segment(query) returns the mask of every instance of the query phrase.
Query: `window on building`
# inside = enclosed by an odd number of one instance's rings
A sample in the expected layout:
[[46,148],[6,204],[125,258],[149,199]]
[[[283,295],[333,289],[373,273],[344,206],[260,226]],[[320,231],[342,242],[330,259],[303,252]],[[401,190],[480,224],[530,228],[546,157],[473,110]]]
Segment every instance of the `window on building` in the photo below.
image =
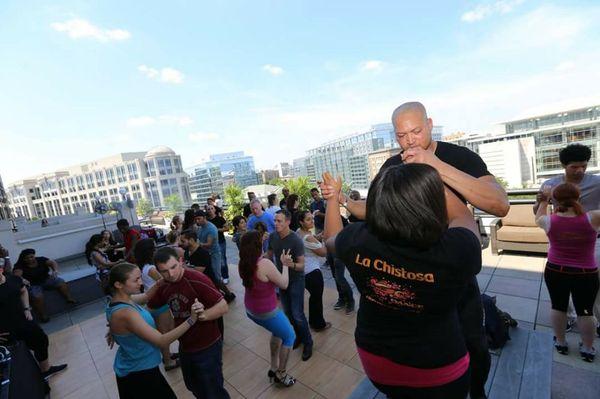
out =
[[146,170],[148,176],[155,176],[156,174],[155,165],[154,160],[150,160],[145,162]]
[[96,171],[95,174],[96,182],[98,187],[102,187],[105,186],[105,182],[104,173],[103,171]]
[[110,168],[111,169],[106,169],[106,176],[108,185],[113,185],[116,183],[114,169]]
[[117,175],[117,179],[119,183],[125,182],[126,180],[126,175],[125,166],[120,165],[122,166],[116,166]]
[[182,172],[180,160],[179,158],[175,158],[173,159],[175,167],[175,171],[176,173],[180,173]]
[[87,173],[85,176],[87,188],[90,189],[95,187],[93,176],[93,174],[91,173]]
[[157,160],[158,164],[159,174],[162,175],[168,175],[173,174],[172,164],[170,159],[159,159]]
[[128,163],[127,166],[128,171],[129,175],[129,180],[136,180],[139,178],[137,169],[137,165],[134,163]]

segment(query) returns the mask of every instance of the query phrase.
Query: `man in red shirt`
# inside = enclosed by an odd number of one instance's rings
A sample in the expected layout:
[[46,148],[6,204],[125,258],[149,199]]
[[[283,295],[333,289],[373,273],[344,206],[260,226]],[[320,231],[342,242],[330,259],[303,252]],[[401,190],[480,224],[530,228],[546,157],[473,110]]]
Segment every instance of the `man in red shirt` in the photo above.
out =
[[217,322],[228,310],[228,305],[220,292],[206,275],[200,272],[183,267],[175,250],[169,247],[158,249],[154,257],[154,264],[165,281],[147,303],[150,308],[156,309],[168,303],[173,315],[176,326],[186,321],[190,314],[192,305],[196,298],[204,307],[204,311],[198,318],[198,322],[187,331],[179,340],[180,359],[182,372],[186,387],[198,398],[215,399],[230,399],[229,393],[225,390],[222,369],[222,336]]
[[127,261],[131,263],[135,263],[135,260],[133,256],[133,249],[135,248],[135,244],[140,240],[140,233],[135,229],[130,227],[129,223],[127,219],[121,219],[117,221],[117,229],[122,233],[124,241],[125,248],[125,252],[124,257]]

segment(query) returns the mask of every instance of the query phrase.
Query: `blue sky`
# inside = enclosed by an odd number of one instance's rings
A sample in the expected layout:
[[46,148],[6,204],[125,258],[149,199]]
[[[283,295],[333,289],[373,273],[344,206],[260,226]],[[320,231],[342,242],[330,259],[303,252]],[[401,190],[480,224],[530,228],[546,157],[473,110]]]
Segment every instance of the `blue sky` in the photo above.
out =
[[254,156],[258,169],[305,155],[306,150],[330,139],[366,129],[372,124],[388,122],[393,108],[406,100],[421,100],[436,123],[445,126],[445,131],[488,132],[493,124],[516,118],[600,101],[600,4],[596,1],[563,1],[545,2],[520,0],[399,2],[389,1],[172,1],[168,2],[78,1],[2,1],[0,11],[0,173],[5,183],[120,152],[144,151],[156,145],[166,144],[182,155],[184,166],[191,166],[212,153],[243,150]]

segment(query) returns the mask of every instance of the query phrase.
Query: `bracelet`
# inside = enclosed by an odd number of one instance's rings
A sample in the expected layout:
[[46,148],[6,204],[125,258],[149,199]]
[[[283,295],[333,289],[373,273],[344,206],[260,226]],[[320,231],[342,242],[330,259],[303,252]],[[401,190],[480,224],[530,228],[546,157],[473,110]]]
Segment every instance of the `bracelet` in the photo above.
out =
[[186,321],[191,328],[195,323],[197,321],[192,320],[190,316],[189,318],[186,319]]

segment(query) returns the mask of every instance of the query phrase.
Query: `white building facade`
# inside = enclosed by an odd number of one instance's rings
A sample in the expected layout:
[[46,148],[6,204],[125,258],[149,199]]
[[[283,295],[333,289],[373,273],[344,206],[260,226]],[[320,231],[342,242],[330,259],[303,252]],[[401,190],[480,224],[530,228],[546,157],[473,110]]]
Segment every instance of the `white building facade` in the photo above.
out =
[[185,205],[191,202],[187,175],[182,169],[180,156],[167,146],[158,146],[147,152],[122,153],[60,170],[55,172],[39,175],[10,184],[7,188],[11,212],[14,217],[37,218],[45,218],[75,213],[77,209],[92,212],[98,203],[118,202],[128,198],[136,202],[143,198],[149,200],[154,208],[165,207],[165,198],[171,195],[179,195]]

